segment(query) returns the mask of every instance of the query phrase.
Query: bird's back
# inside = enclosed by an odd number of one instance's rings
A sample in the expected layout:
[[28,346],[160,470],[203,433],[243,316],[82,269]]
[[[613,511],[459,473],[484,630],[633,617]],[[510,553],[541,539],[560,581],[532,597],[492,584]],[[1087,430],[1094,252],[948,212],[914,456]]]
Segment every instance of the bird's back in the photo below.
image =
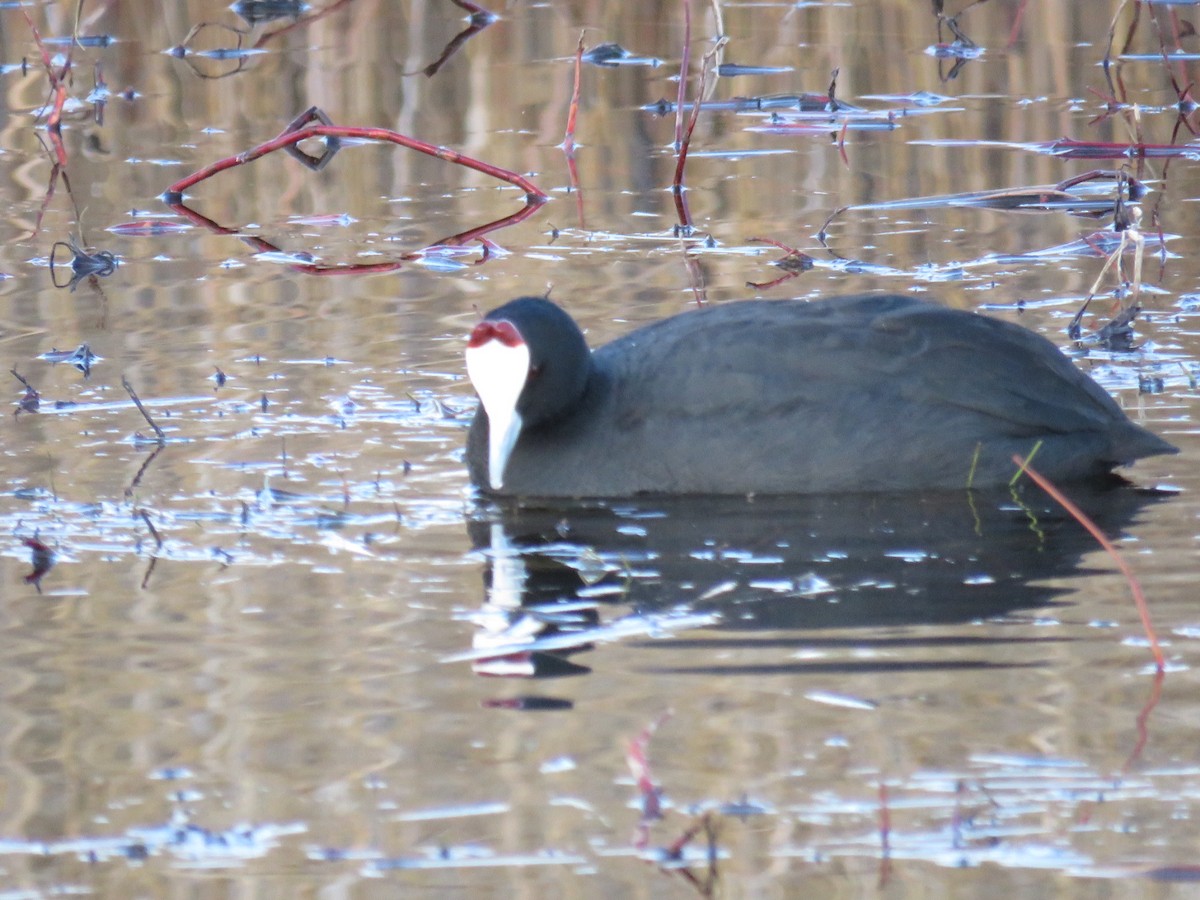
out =
[[639,493],[796,493],[988,486],[1006,481],[1015,470],[1011,454],[1029,455],[1040,443],[1035,462],[1053,479],[1093,477],[1141,456],[1173,451],[1170,445],[1129,421],[1109,395],[1042,337],[1018,326],[901,296],[858,296],[818,302],[744,301],[684,314],[645,327],[594,351],[594,376],[582,407],[565,421],[522,435],[506,471],[506,490],[520,494],[562,496],[623,496]]

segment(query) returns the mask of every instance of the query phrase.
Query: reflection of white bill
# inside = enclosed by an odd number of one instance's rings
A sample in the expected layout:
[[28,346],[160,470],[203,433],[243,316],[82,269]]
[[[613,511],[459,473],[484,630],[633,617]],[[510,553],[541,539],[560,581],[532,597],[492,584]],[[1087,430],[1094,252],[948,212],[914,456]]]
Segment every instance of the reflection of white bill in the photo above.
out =
[[521,653],[558,650],[588,643],[610,642],[638,636],[662,637],[678,631],[710,626],[719,622],[720,616],[708,613],[666,613],[662,614],[638,614],[627,616],[601,626],[525,642],[519,641],[452,654],[441,658],[442,663],[470,661]]

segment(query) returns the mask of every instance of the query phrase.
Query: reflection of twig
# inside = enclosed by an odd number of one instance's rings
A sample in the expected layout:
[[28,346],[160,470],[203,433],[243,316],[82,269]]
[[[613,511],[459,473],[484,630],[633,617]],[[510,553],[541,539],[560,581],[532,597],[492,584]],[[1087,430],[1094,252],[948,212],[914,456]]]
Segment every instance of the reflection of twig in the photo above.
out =
[[254,49],[259,49],[269,41],[284,35],[295,29],[308,26],[323,18],[336,12],[354,0],[337,0],[333,4],[316,12],[310,16],[299,19],[291,24],[264,35],[255,43]]
[[130,497],[139,484],[152,463],[161,452],[165,449],[165,445],[161,444],[155,448],[143,462],[129,485],[125,490],[125,497]]
[[495,17],[494,14],[483,7],[469,0],[450,0],[456,5],[474,15],[485,15]]
[[133,388],[126,377],[122,376],[122,385],[126,390],[138,410],[143,416],[156,435],[157,441],[160,447],[164,445],[166,441],[165,435],[163,431],[151,417]]
[[821,245],[827,249],[828,229],[834,219],[849,208],[848,206],[841,206],[833,211],[824,222],[818,232],[817,238]]
[[155,541],[157,550],[162,550],[163,542],[161,535],[157,531],[152,522],[147,511],[143,508],[138,510],[137,513],[143,520]]
[[[708,898],[715,896],[715,890],[719,876],[717,844],[717,830],[715,818],[712,811],[707,811],[674,842],[664,850],[668,862],[673,864],[671,871],[677,874],[703,897]],[[700,878],[687,867],[674,867],[683,861],[683,850],[700,832],[704,833],[707,845],[705,859],[707,865],[704,877]]]
[[49,135],[52,147],[47,147],[40,134],[36,134],[39,143],[48,153],[52,154],[54,160],[47,186],[46,192],[35,220],[34,229],[28,239],[36,237],[40,232],[44,216],[55,193],[58,181],[60,177],[74,208],[76,222],[80,217],[79,210],[74,198],[66,168],[67,156],[59,133],[51,131]]
[[44,575],[54,566],[54,554],[52,549],[38,538],[35,532],[34,538],[23,538],[22,543],[31,550],[32,556],[31,563],[33,568],[23,579],[25,583],[34,585],[40,595],[42,591],[40,583]]
[[147,587],[151,576],[157,564],[158,558],[157,556],[152,556],[148,565],[140,586],[143,591]]
[[1014,453],[1012,460],[1019,468],[1018,475],[1024,473],[1056,501],[1091,534],[1105,551],[1111,556],[1126,579],[1143,626],[1158,673],[1165,672],[1165,658],[1151,620],[1146,599],[1139,582],[1132,570],[1117,549],[1090,518],[1043,475],[1031,467],[1026,459]]
[[879,820],[880,842],[880,850],[881,856],[878,883],[878,888],[881,890],[886,887],[890,879],[891,871],[891,849],[890,845],[891,819],[887,784],[881,778],[878,788],[880,807]]
[[16,411],[14,413],[14,417],[19,416],[21,412],[36,412],[40,404],[40,394],[25,377],[20,374],[14,367],[9,370],[13,376],[25,387],[25,393],[23,397],[18,403]]
[[468,27],[453,37],[447,44],[437,59],[423,68],[422,73],[427,77],[433,77],[451,57],[469,40],[499,19],[497,15],[475,4],[461,0],[451,0],[457,5],[471,13],[468,22]]
[[[181,43],[167,51],[172,55],[183,60],[197,77],[210,80],[218,80],[237,74],[243,70],[248,56],[242,47],[245,32],[228,24],[213,22],[201,22],[192,27]],[[202,72],[192,60],[193,56],[200,52],[191,50],[189,45],[201,32],[209,28],[223,29],[237,35],[237,44],[235,48],[211,52],[215,59],[236,59],[236,66],[229,71],[218,73]]]
[[[156,553],[162,549],[163,541],[158,532],[153,525],[148,513],[145,509],[139,509],[136,514],[141,517],[156,542]],[[140,586],[145,589],[156,566],[158,559],[157,555],[152,555]]]
[[1159,669],[1155,673],[1150,694],[1136,718],[1137,740],[1122,768],[1122,773],[1128,773],[1139,759],[1149,738],[1149,719],[1151,714],[1157,706],[1160,699],[1166,671]]

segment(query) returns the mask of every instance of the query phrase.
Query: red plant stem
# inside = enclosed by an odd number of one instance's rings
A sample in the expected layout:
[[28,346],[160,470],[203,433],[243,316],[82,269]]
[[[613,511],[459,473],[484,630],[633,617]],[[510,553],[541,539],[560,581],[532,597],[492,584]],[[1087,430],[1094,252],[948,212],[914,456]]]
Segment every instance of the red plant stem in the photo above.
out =
[[[694,104],[682,142],[679,148],[677,164],[673,184],[674,191],[678,196],[682,191],[683,174],[692,135],[699,116],[708,78],[710,64],[723,47],[728,39],[724,37],[718,39],[715,45],[704,55]],[[688,222],[689,226],[691,221],[689,215]]]
[[1089,517],[1046,478],[1030,466],[1018,453],[1011,457],[1021,470],[1074,517],[1097,541],[1106,552],[1112,557],[1128,583],[1155,661],[1157,673],[1165,672],[1165,659],[1152,624],[1145,596],[1137,578],[1117,549]]
[[574,67],[574,81],[572,97],[569,108],[568,118],[565,135],[561,147],[568,155],[573,151],[575,144],[575,134],[581,87],[581,70],[584,41],[584,32],[581,31],[577,45]]
[[53,182],[53,175],[61,171],[65,181],[66,175],[65,168],[68,163],[68,155],[62,140],[60,131],[57,128],[48,132],[51,144],[53,148],[56,160],[55,171],[52,175]]
[[682,144],[683,138],[683,107],[686,95],[686,86],[690,61],[690,51],[692,24],[690,4],[690,0],[683,0],[684,14],[684,41],[681,56],[679,79],[677,90],[676,115],[674,145],[678,152]]
[[766,237],[753,237],[748,240],[751,242],[759,242],[768,244],[786,252],[790,256],[797,256],[802,255],[802,252],[793,247],[775,239]]
[[673,197],[680,228],[690,230],[693,226],[690,210],[687,200],[686,192],[682,190],[673,190]]
[[467,156],[449,148],[437,146],[384,128],[343,126],[316,124],[284,132],[274,138],[240,154],[220,160],[170,185],[164,193],[168,195],[177,194],[225,170],[249,163],[277,150],[317,137],[352,139],[389,142],[433,156],[451,163],[475,170],[508,183],[526,192],[528,202],[540,204],[550,199],[528,180],[516,173]]
[[[702,70],[701,80],[690,117],[679,148],[676,168],[673,181],[673,189],[677,195],[681,193],[684,171],[693,131],[698,119],[703,93],[704,74]],[[687,222],[690,226],[690,216]]]
[[[71,57],[69,53],[60,71],[55,72],[49,53],[37,28],[27,10],[22,6],[22,12],[31,31],[48,76],[54,97],[52,108],[47,120],[47,128],[53,135],[60,130],[62,112],[67,96],[66,78],[71,66]],[[66,164],[65,149],[58,154],[60,163]]]
[[59,74],[54,92],[54,102],[50,113],[47,119],[47,127],[50,132],[55,133],[60,132],[62,112],[67,98],[67,87],[65,81],[65,77],[70,68],[71,62],[68,57]]
[[41,56],[42,61],[51,78],[52,86],[56,86],[57,82],[54,72],[50,56],[44,45],[43,41],[37,28],[29,14],[26,8],[22,5],[22,13],[31,30],[33,38]]

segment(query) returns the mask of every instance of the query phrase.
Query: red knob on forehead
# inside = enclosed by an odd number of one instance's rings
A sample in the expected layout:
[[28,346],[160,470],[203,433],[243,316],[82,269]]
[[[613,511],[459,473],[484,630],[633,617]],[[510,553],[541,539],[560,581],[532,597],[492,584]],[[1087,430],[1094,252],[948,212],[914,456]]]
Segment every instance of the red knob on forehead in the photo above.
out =
[[474,328],[469,337],[468,348],[474,348],[482,346],[492,340],[498,340],[506,347],[516,347],[525,343],[514,324],[506,320],[483,320]]

